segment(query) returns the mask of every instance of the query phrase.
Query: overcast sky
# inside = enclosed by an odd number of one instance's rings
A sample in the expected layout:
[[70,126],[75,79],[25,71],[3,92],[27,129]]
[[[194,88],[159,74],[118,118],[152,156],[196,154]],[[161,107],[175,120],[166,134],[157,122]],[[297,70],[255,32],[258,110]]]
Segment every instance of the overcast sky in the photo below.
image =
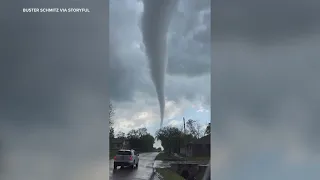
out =
[[314,180],[319,179],[320,159],[320,113],[320,63],[319,59],[320,31],[320,2],[311,0],[300,1],[274,0],[245,0],[241,1],[217,0],[212,3],[212,83],[212,93],[211,97],[213,138],[212,143],[212,172],[213,179],[234,180],[297,180],[306,179]]
[[[320,74],[319,49],[319,38],[320,25],[319,20],[320,4],[317,0],[291,1],[282,0],[256,1],[252,0],[236,1],[217,0],[212,3],[212,44],[210,48],[210,10],[208,1],[183,0],[173,18],[169,33],[169,59],[166,80],[165,94],[167,101],[164,125],[170,124],[180,127],[183,116],[199,120],[204,124],[210,120],[210,50],[212,54],[212,95],[211,93],[213,143],[212,156],[212,172],[215,179],[231,180],[235,179],[246,180],[318,179],[320,164],[319,124],[320,86],[318,78]],[[133,0],[112,0],[110,12],[110,70],[107,63],[107,4],[87,5],[91,3],[75,1],[71,3],[36,1],[17,1],[1,5],[0,17],[1,27],[0,103],[1,171],[0,178],[6,180],[68,179],[73,180],[102,179],[108,177],[107,136],[107,119],[108,92],[116,108],[115,125],[116,131],[126,131],[138,127],[146,127],[153,133],[160,125],[159,110],[155,92],[148,70],[147,61],[143,50],[141,34],[138,26],[142,7],[141,2]],[[22,7],[91,7],[91,14],[32,14],[28,15],[20,13]]]
[[[180,1],[177,9],[172,18],[172,23],[169,29],[168,36],[169,40],[168,47],[168,64],[166,76],[165,86],[166,108],[164,122],[164,126],[171,125],[181,128],[182,124],[182,119],[183,115],[187,119],[191,118],[199,121],[203,127],[210,121],[210,57],[210,0],[195,1],[191,0]],[[160,126],[160,112],[155,89],[151,80],[147,58],[145,54],[140,27],[141,14],[143,10],[143,5],[142,1],[130,0],[111,0],[110,7],[110,64],[111,70],[109,74],[109,81],[111,93],[111,98],[115,107],[116,113],[114,120],[114,125],[116,133],[120,131],[127,132],[133,128],[146,127],[153,134]],[[160,146],[157,142],[156,146]]]
[[[17,1],[2,4],[0,13],[1,21],[1,55],[0,121],[1,153],[2,173],[0,178],[4,180],[35,180],[39,179],[54,180],[58,179],[97,180],[108,178],[109,168],[107,136],[109,94],[116,108],[115,129],[126,132],[131,128],[146,127],[153,133],[160,125],[159,110],[155,92],[148,70],[146,57],[140,47],[142,38],[138,27],[142,6],[141,2],[133,0],[111,0],[109,25],[110,29],[110,68],[108,68],[108,21],[107,4],[90,4],[91,1],[37,1]],[[205,2],[184,1],[174,15],[173,24],[170,28],[169,59],[168,71],[166,79],[165,95],[167,100],[165,123],[179,127],[183,116],[200,120],[205,124],[210,121],[209,105],[210,101],[210,56],[209,3]],[[87,14],[72,13],[64,14],[60,13],[32,14],[20,13],[24,7],[88,7],[92,11]]]

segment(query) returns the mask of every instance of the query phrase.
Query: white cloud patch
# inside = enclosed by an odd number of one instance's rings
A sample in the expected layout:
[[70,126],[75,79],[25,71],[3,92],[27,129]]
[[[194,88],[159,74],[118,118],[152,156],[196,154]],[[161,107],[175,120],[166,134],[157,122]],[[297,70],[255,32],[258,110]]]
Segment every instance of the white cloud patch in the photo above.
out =
[[[136,100],[135,106],[133,106],[130,108],[126,107],[122,109],[121,108],[117,109],[118,105],[121,107],[121,104],[114,104],[116,109],[116,114],[114,118],[114,127],[116,132],[120,132],[119,131],[127,133],[129,130],[138,128],[143,127],[151,127],[156,128],[160,127],[160,118],[157,101],[156,99],[150,99],[146,102],[145,100],[138,98],[140,100]],[[166,99],[165,118],[165,124],[171,125],[175,124],[175,118],[183,115],[184,110],[191,106],[191,102],[184,100],[178,102],[167,100]],[[153,128],[152,131],[156,131]]]
[[183,121],[181,120],[173,120],[169,121],[167,125],[169,126],[176,127],[181,127],[179,126],[183,125]]

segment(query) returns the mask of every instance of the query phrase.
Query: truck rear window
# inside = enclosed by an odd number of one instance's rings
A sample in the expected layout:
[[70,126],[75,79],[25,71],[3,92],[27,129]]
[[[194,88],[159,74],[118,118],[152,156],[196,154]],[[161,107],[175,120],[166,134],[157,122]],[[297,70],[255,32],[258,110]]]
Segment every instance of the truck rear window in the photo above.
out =
[[118,151],[117,155],[131,155],[131,152],[129,151]]

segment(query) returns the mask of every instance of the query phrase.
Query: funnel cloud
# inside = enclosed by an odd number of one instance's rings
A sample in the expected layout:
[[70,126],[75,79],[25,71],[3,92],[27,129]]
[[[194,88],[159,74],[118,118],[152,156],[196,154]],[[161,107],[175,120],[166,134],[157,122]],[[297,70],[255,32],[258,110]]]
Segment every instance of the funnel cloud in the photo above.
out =
[[165,76],[167,64],[167,36],[168,28],[170,23],[171,15],[175,8],[178,1],[176,0],[143,0],[144,6],[144,11],[142,15],[142,24],[141,29],[143,38],[143,42],[145,46],[145,51],[148,58],[151,72],[151,77],[153,82],[156,89],[157,94],[160,108],[161,120],[160,126],[162,127],[163,122],[165,105],[164,90]]

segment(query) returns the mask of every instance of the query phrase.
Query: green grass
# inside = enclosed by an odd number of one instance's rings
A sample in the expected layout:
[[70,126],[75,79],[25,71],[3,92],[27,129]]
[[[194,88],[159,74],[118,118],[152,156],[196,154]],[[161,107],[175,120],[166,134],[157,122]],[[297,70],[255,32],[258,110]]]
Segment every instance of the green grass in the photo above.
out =
[[175,156],[171,155],[167,154],[169,153],[161,152],[163,153],[159,153],[156,157],[155,160],[170,161],[179,161],[183,160],[192,161],[202,161],[209,162],[210,160],[210,156],[196,157],[185,157],[181,156],[184,158],[181,159]]
[[183,177],[179,175],[175,172],[167,168],[156,168],[156,170],[164,179],[165,180],[184,180],[184,178]]
[[160,153],[156,156],[155,160],[170,161],[178,161],[182,159],[176,157],[172,155],[167,154],[169,153],[162,152]]
[[201,157],[187,157],[187,160],[190,161],[208,161],[209,163],[210,159],[210,156],[205,156]]
[[195,178],[200,180],[203,179],[205,172],[204,172],[197,174]]

